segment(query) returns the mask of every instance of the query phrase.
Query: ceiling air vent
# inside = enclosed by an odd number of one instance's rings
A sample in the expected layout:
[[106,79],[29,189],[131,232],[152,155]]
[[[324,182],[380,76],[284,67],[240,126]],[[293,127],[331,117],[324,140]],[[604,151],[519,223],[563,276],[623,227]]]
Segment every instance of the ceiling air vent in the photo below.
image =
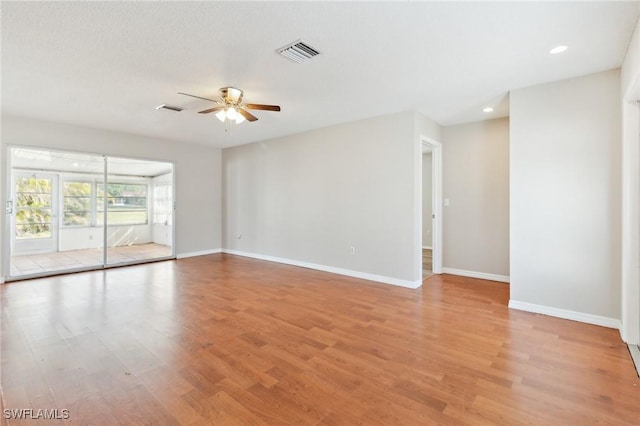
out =
[[179,112],[183,110],[183,109],[178,107],[166,105],[167,104],[163,104],[158,106],[154,109],[161,110],[159,109],[164,109],[172,111]]
[[314,48],[305,43],[301,39],[285,46],[281,48],[276,50],[276,52],[285,57],[297,63],[301,63],[306,61],[320,54],[320,52]]

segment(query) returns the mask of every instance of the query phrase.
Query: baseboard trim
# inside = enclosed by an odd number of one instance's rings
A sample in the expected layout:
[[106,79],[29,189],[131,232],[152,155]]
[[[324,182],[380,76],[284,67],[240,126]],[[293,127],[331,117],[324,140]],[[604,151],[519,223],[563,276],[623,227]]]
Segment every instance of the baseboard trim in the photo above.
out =
[[508,283],[510,282],[510,277],[508,276],[487,273],[472,271],[443,267],[442,269],[442,273],[462,276],[466,277],[475,278],[493,281]]
[[4,284],[5,282],[5,277],[0,277],[0,284]]
[[221,248],[217,248],[219,249],[214,249],[197,251],[184,253],[177,254],[176,258],[179,259],[206,255],[219,253],[223,252]]
[[422,249],[432,249],[432,246],[422,246]]
[[509,308],[556,317],[605,327],[619,330],[621,327],[621,323],[618,319],[568,310],[518,301],[510,300],[509,303]]
[[229,249],[222,249],[223,254],[224,253],[284,264],[322,271],[376,282],[414,289],[419,288],[422,284],[422,280],[414,281],[403,280],[389,277],[366,273],[340,268],[329,266],[316,264],[295,260],[241,251]]

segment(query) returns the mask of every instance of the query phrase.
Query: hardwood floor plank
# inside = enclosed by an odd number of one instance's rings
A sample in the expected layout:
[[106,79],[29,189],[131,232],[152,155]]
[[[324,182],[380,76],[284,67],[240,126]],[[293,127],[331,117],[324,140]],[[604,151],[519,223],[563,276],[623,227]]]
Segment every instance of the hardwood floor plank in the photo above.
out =
[[[640,383],[625,345],[615,330],[508,309],[509,287],[505,284],[449,275],[432,276],[418,290],[406,289],[290,266],[223,254],[11,283],[0,286],[2,403],[5,408],[69,409],[70,419],[59,424],[184,424],[396,425],[583,424],[640,424]],[[2,419],[3,425],[42,424],[37,421]]]
[[[299,420],[296,416],[291,416],[286,409],[275,409],[273,402],[270,398],[259,398],[252,392],[255,388],[242,389],[224,380],[218,384],[220,389],[234,398],[234,400],[241,404],[259,418],[267,424],[286,425],[297,425],[296,421]],[[269,392],[268,388],[258,388],[259,385],[254,385],[259,389],[265,392]],[[230,423],[235,425],[243,419],[236,419]]]

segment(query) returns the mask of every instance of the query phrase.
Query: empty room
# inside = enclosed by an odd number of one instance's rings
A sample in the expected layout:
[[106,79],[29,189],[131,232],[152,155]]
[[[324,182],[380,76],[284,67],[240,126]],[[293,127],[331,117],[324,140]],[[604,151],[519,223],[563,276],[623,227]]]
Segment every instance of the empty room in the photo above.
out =
[[0,6],[0,201],[6,213],[0,216],[0,424],[215,425],[513,425],[640,424],[640,1],[544,2],[391,2],[121,1],[117,2],[1,1]]

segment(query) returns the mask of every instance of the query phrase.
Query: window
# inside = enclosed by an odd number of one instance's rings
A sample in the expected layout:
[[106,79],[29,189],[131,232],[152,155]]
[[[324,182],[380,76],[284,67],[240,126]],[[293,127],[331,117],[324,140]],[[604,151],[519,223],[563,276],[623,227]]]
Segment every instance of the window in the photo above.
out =
[[34,177],[16,179],[16,216],[15,229],[17,238],[47,238],[51,237],[52,189],[52,180],[45,178],[38,178]]
[[[147,215],[147,184],[142,184],[112,183],[107,183],[107,225],[140,224],[146,224],[148,220]],[[98,225],[102,225],[104,220],[104,184],[100,183],[97,186],[97,214],[96,221]]]
[[88,182],[80,182],[68,181],[63,183],[63,226],[91,226],[91,213],[92,183]]

